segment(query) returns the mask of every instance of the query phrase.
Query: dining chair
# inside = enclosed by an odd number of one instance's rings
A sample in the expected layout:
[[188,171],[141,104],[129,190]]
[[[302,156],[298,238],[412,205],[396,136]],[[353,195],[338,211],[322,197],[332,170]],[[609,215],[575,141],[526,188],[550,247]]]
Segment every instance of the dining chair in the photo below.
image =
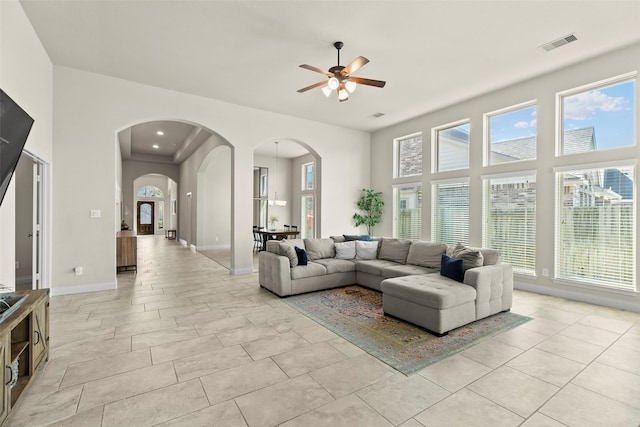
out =
[[253,251],[258,253],[262,246],[262,238],[259,232],[260,230],[264,228],[264,227],[253,226]]
[[284,225],[284,230],[286,231],[290,231],[291,227],[290,225]]

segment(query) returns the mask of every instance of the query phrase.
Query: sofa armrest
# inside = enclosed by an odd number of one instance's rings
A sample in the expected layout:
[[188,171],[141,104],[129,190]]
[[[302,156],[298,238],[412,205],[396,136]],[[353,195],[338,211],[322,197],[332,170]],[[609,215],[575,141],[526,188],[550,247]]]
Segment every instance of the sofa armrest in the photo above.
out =
[[259,253],[259,284],[265,288],[275,293],[280,296],[286,296],[292,294],[291,278],[290,261],[288,257],[282,256],[269,252],[264,251]]
[[476,303],[476,318],[479,319],[511,308],[513,293],[513,274],[512,265],[505,263],[472,268],[466,271],[464,277],[464,283],[474,288],[477,292]]

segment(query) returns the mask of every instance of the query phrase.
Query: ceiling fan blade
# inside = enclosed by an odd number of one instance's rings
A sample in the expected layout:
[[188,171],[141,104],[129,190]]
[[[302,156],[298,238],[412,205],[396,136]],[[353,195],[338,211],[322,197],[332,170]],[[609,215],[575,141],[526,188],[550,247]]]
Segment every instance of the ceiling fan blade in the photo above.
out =
[[302,93],[320,86],[328,84],[326,80],[311,85],[301,89],[297,90],[298,93]]
[[386,82],[384,81],[370,79],[358,77],[351,76],[350,75],[349,80],[359,84],[367,85],[372,86],[379,87],[381,88],[385,86]]
[[329,72],[313,66],[305,64],[300,64],[299,67],[313,71],[323,74],[329,77],[334,77],[334,73]]
[[366,58],[361,56],[359,56],[342,70],[341,73],[343,75],[349,75],[368,63],[370,61]]

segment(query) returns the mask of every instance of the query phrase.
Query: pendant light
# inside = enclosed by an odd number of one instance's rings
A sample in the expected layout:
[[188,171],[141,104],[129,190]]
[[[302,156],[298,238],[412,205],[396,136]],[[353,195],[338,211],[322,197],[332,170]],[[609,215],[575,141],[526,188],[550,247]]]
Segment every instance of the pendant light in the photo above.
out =
[[274,186],[275,190],[274,195],[274,199],[268,200],[268,206],[277,206],[282,207],[286,206],[286,200],[282,200],[278,199],[278,194],[277,190],[278,182],[277,178],[278,176],[278,158],[279,160],[278,151],[278,146],[279,142],[275,140],[275,147],[276,145],[275,153],[276,151],[275,160]]

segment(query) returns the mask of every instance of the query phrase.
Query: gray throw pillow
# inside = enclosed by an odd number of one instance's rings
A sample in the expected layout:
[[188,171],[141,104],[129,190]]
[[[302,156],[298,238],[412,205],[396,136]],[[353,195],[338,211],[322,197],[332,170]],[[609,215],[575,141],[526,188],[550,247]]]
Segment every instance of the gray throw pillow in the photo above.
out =
[[464,264],[464,269],[465,271],[471,268],[479,267],[483,266],[484,260],[482,253],[479,249],[474,249],[459,243],[453,248],[451,257],[453,258],[462,259]]
[[377,252],[378,248],[378,241],[355,241],[356,245],[356,259],[365,260],[372,260],[376,259]]
[[343,243],[335,242],[336,259],[354,259],[356,256],[356,241],[350,241],[348,242],[341,242]]
[[406,264],[409,251],[410,250],[411,242],[410,240],[396,239],[382,239],[380,251],[378,255],[378,259],[393,261],[402,264]]
[[316,259],[335,258],[335,249],[333,240],[330,238],[322,238],[320,239],[304,239],[304,245],[307,252],[308,257],[309,261],[318,260]]
[[447,245],[444,243],[422,241],[413,241],[411,244],[407,258],[407,264],[415,265],[428,268],[441,268],[441,255],[446,253]]
[[293,245],[287,242],[281,242],[278,246],[278,251],[279,255],[285,256],[289,258],[290,263],[290,267],[296,267],[298,264],[298,258],[297,254]]

